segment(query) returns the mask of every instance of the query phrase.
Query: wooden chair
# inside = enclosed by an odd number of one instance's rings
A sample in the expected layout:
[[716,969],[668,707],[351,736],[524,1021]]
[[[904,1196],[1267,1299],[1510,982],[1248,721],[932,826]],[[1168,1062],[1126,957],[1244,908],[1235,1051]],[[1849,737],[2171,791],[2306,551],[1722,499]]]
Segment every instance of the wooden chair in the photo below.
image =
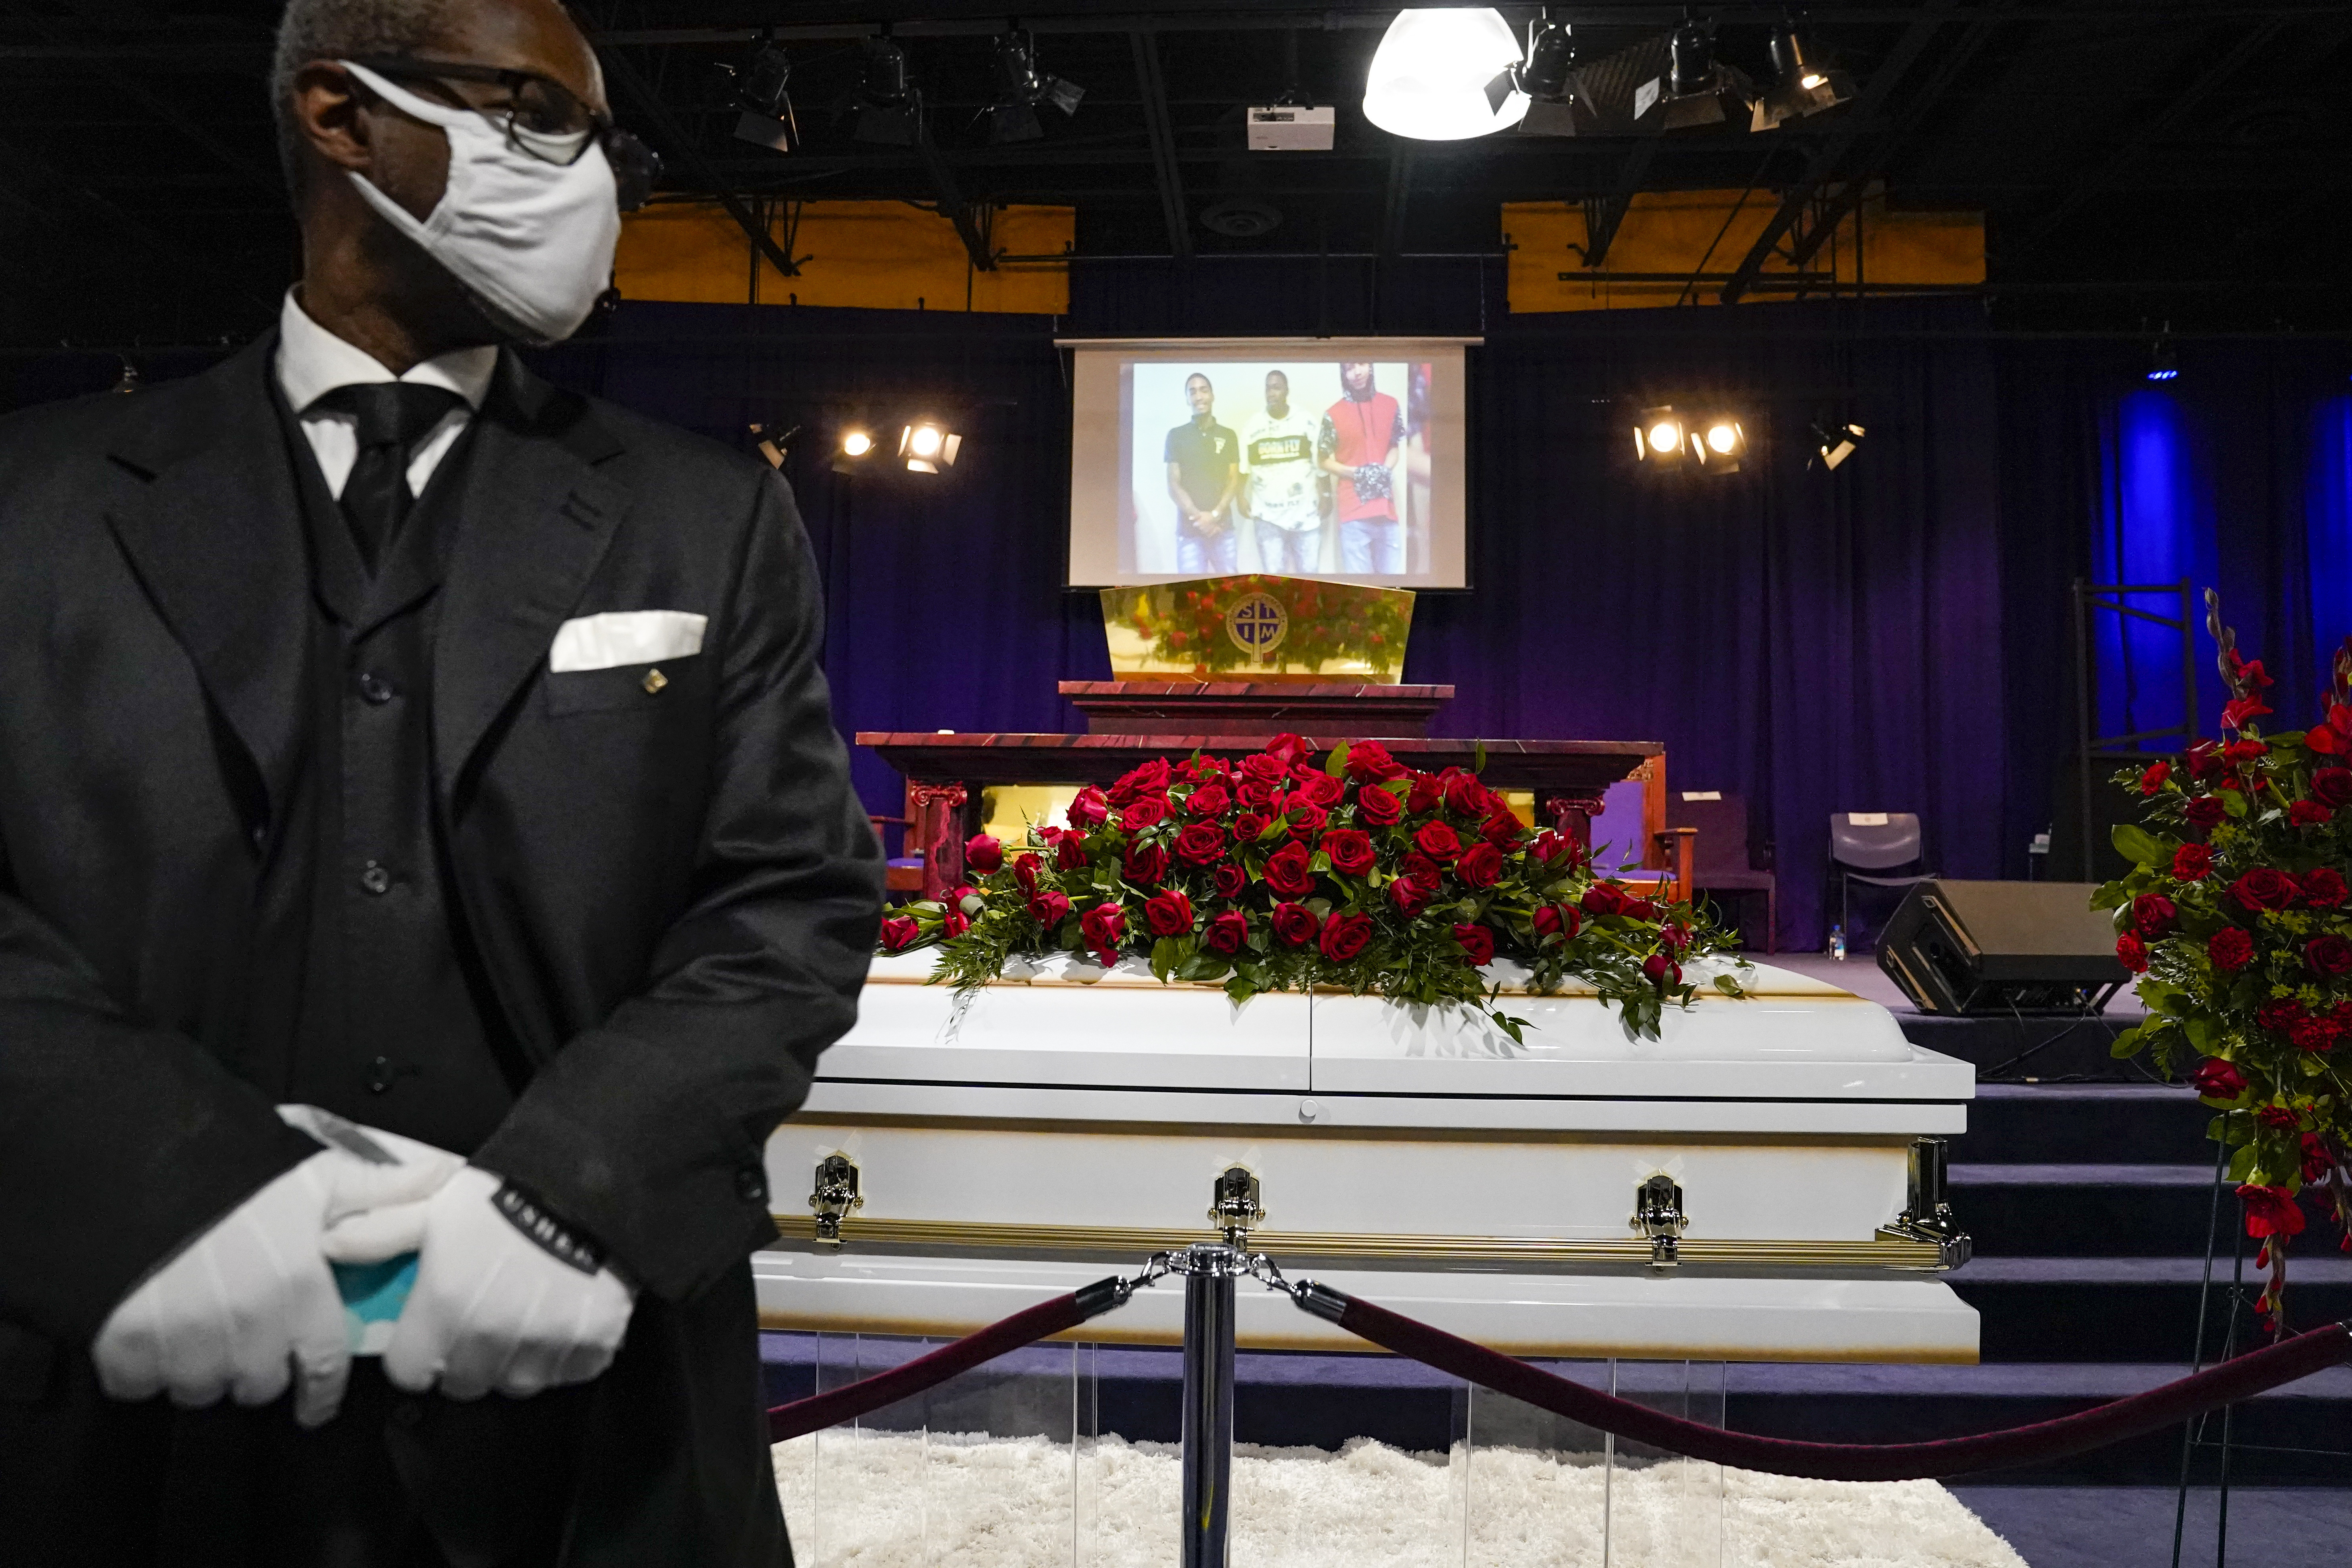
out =
[[1667,801],[1668,821],[1677,827],[1696,831],[1699,845],[1692,882],[1697,893],[1743,895],[1760,892],[1765,897],[1767,953],[1777,953],[1777,874],[1770,867],[1770,851],[1767,846],[1759,867],[1751,848],[1751,828],[1748,803],[1742,795],[1725,791],[1675,791]]

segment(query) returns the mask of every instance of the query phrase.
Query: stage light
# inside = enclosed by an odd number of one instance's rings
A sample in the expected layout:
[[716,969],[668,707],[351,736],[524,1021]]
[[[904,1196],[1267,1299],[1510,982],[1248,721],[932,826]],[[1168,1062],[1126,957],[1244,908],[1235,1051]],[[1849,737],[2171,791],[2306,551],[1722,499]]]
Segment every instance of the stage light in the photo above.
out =
[[2165,382],[2178,378],[2179,374],[2177,355],[2171,340],[2168,336],[2156,339],[2150,346],[2149,366],[2145,374],[2145,379],[2151,382]]
[[890,38],[884,37],[867,39],[864,71],[857,92],[862,107],[854,136],[860,141],[892,145],[911,145],[917,141],[920,99],[909,79],[907,59],[903,49]]
[[1686,423],[1670,404],[1643,410],[1634,426],[1637,460],[1651,466],[1672,466],[1679,464],[1696,448],[1698,439],[1690,433]]
[[1757,99],[1751,114],[1751,131],[1769,131],[1786,120],[1815,114],[1847,101],[1853,96],[1853,83],[1844,72],[1824,68],[1812,62],[1794,28],[1785,28],[1771,37],[1769,46],[1778,78],[1775,86]]
[[903,428],[898,454],[911,472],[936,474],[954,465],[960,453],[961,435],[948,431],[935,420],[924,419]]
[[1816,420],[1811,428],[1816,444],[1819,460],[1826,469],[1834,470],[1853,455],[1865,437],[1864,426],[1844,420]]
[[873,443],[871,435],[862,429],[852,429],[844,435],[841,444],[843,454],[853,458],[864,457],[872,450]]
[[1455,141],[1486,135],[1517,125],[1528,111],[1527,95],[1513,89],[1498,106],[1488,102],[1487,84],[1520,61],[1519,42],[1499,12],[1488,6],[1403,10],[1393,20],[1377,48],[1367,75],[1362,108],[1368,120],[1391,134],[1414,140]]
[[1711,29],[1696,21],[1686,19],[1671,36],[1669,47],[1671,63],[1667,93],[1668,98],[1689,98],[1711,93],[1716,87]]
[[1553,19],[1547,6],[1528,26],[1524,56],[1487,82],[1485,91],[1490,111],[1501,113],[1511,92],[1525,94],[1529,103],[1518,129],[1524,133],[1569,136],[1575,133],[1573,95],[1570,81],[1576,57],[1569,23]]
[[787,153],[796,151],[800,139],[789,91],[792,64],[784,50],[771,40],[764,41],[740,69],[730,69],[738,83],[736,104],[740,112],[734,133],[736,138]]
[[996,57],[998,99],[989,111],[992,144],[1038,139],[1043,135],[1035,107],[1050,103],[1066,116],[1074,114],[1084,96],[1084,89],[1066,79],[1046,75],[1038,68],[1033,37],[1025,29],[1014,28],[998,37]]
[[1692,442],[1696,456],[1709,473],[1718,475],[1738,473],[1749,446],[1743,425],[1735,416],[1717,413],[1702,422],[1702,434]]

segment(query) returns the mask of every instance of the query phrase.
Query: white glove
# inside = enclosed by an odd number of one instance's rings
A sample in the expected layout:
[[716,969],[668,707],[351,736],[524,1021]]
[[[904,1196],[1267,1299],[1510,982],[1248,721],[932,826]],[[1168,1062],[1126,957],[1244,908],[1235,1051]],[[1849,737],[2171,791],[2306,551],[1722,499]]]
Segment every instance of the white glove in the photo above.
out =
[[279,1107],[282,1118],[331,1144],[257,1191],[131,1291],[109,1316],[92,1344],[100,1386],[112,1398],[137,1401],[167,1391],[175,1405],[198,1408],[229,1395],[239,1406],[267,1405],[295,1386],[295,1419],[303,1427],[321,1426],[337,1413],[348,1381],[350,1361],[343,1306],[320,1247],[325,1228],[337,1220],[378,1204],[406,1204],[427,1197],[463,1167],[458,1157],[391,1134],[368,1134],[310,1106]]
[[357,1215],[331,1228],[322,1241],[327,1258],[344,1263],[373,1262],[414,1249],[421,1254],[416,1277],[383,1356],[384,1375],[396,1387],[416,1394],[436,1386],[451,1399],[470,1400],[491,1391],[523,1398],[552,1386],[589,1381],[605,1371],[625,1333],[636,1292],[603,1266],[592,1273],[562,1260],[524,1233],[493,1201],[503,1184],[495,1174],[468,1166],[426,1200]]

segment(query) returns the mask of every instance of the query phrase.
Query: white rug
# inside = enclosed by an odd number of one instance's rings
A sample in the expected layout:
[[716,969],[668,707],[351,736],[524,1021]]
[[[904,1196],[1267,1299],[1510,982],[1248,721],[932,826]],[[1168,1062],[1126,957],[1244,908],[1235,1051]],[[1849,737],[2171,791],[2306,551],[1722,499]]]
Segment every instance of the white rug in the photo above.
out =
[[[1464,1525],[1465,1453],[1413,1455],[1361,1438],[1337,1455],[1316,1449],[1238,1448],[1233,1486],[1232,1563],[1246,1568],[1603,1568],[1604,1485],[1613,1510],[1607,1568],[2026,1568],[2023,1560],[1938,1483],[1859,1484],[1795,1480],[1678,1460],[1609,1473],[1592,1457],[1480,1448],[1467,1459],[1470,1523]],[[833,1431],[774,1447],[777,1485],[803,1568],[1175,1568],[1179,1473],[1174,1447],[1105,1437],[1075,1462],[1070,1447],[1045,1439]]]

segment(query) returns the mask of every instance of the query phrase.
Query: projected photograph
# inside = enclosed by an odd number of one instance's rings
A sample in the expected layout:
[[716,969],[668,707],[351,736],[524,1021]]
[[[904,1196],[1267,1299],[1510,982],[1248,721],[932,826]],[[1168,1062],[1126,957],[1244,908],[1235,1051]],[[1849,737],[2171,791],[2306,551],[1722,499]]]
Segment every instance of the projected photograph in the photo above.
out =
[[1121,423],[1126,435],[1120,547],[1121,567],[1137,576],[1205,576],[1255,571],[1294,576],[1339,575],[1370,580],[1425,577],[1429,569],[1429,365],[1418,361],[1227,361],[1201,363],[1140,362],[1125,366]]

